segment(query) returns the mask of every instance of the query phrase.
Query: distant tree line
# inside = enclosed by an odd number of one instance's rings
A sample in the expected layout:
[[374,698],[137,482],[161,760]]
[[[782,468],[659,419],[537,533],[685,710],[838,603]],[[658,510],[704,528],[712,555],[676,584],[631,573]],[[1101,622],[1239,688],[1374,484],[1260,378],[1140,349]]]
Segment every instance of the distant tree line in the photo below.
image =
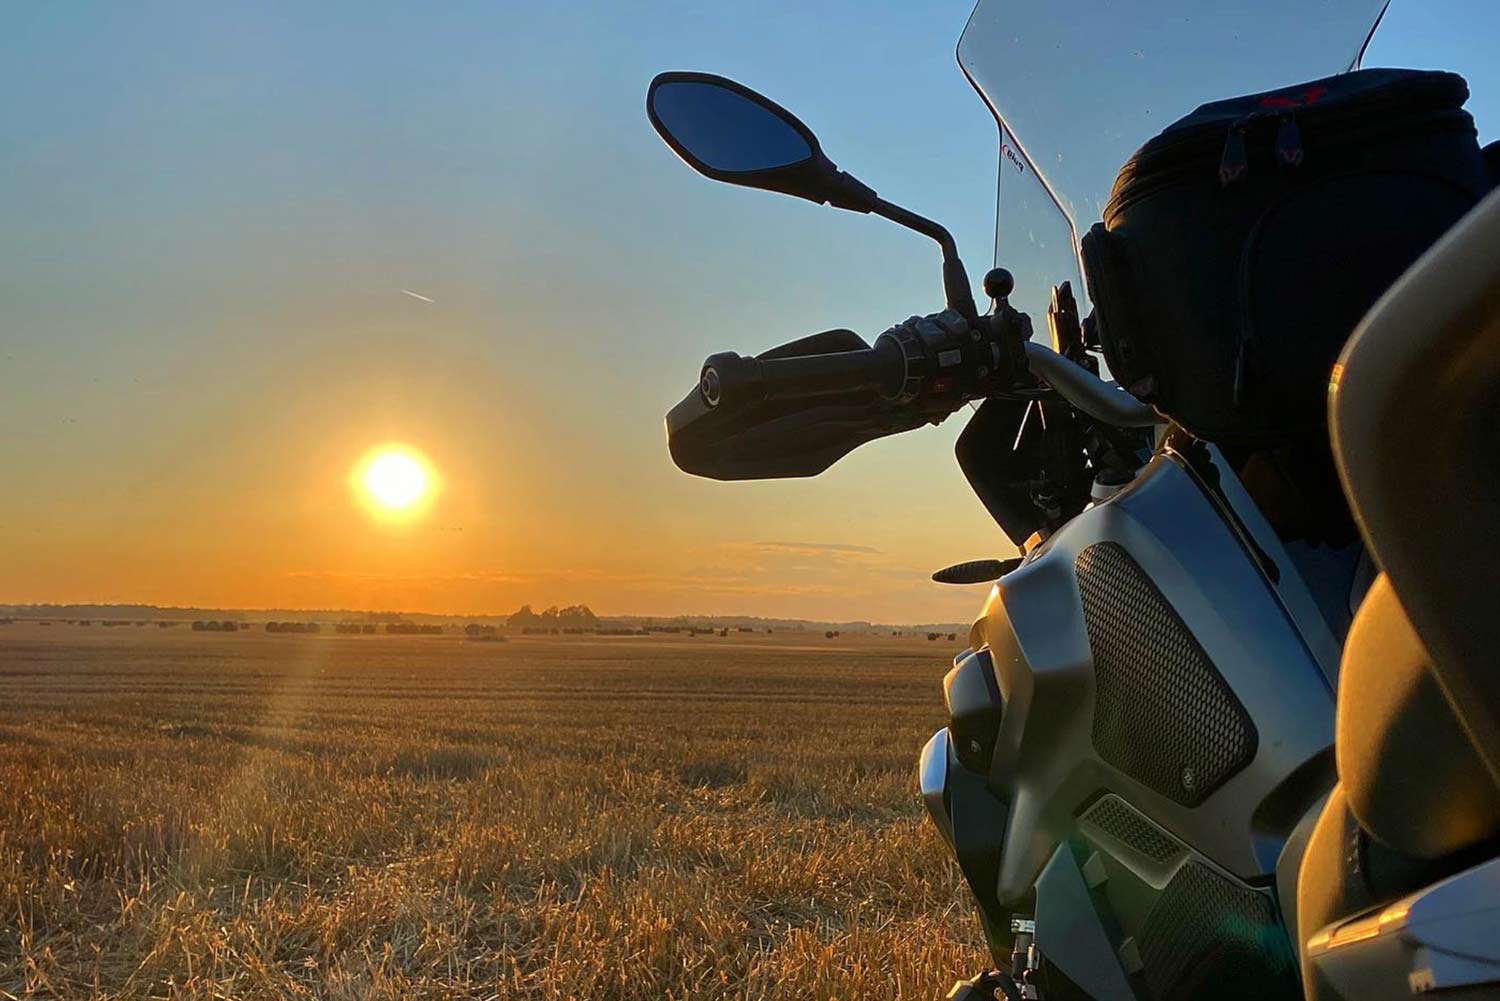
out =
[[407,622],[392,622],[385,625],[385,632],[389,635],[442,635],[444,631],[441,625],[418,624]]
[[525,632],[578,631],[596,631],[599,627],[599,618],[585,605],[573,605],[562,608],[552,606],[537,614],[528,603],[508,618],[507,625],[510,629]]
[[265,632],[270,633],[316,634],[321,632],[321,624],[317,622],[272,622],[268,621],[265,625]]

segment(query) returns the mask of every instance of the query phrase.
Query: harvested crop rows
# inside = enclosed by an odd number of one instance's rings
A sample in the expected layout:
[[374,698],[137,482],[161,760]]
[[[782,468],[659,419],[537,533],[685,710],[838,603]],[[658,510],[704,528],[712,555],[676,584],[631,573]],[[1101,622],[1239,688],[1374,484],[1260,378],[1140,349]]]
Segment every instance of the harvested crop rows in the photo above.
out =
[[105,630],[18,622],[0,630],[0,784],[8,808],[0,822],[0,997],[687,999],[932,998],[985,963],[981,936],[960,882],[917,802],[913,762],[923,742],[942,721],[940,679],[952,650],[920,639],[799,634],[768,637],[524,638],[477,644],[450,637],[218,635],[154,629]]

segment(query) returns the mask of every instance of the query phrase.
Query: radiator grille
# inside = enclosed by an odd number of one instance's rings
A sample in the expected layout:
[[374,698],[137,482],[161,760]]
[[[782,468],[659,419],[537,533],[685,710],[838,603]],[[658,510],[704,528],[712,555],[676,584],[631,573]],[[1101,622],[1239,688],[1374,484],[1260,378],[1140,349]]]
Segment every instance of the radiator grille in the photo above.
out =
[[1164,865],[1183,853],[1183,847],[1170,835],[1145,816],[1115,795],[1106,795],[1093,804],[1080,818],[1082,822],[1090,824],[1111,837],[1157,863]]
[[1091,732],[1095,748],[1103,759],[1149,787],[1183,805],[1195,806],[1254,758],[1258,736],[1247,713],[1177,613],[1148,576],[1119,544],[1103,541],[1080,552],[1075,563],[1095,671],[1096,703]]
[[1275,909],[1268,897],[1228,880],[1199,863],[1187,863],[1175,875],[1149,912],[1141,937],[1140,952],[1148,985],[1157,1001],[1182,1001],[1197,997],[1300,998],[1290,947],[1276,919]]

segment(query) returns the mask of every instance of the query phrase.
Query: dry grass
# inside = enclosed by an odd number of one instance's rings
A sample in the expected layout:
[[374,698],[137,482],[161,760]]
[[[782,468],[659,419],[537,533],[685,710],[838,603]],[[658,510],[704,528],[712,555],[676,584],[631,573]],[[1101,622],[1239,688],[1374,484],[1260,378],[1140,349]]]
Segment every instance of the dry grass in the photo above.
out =
[[857,638],[540,639],[475,645],[448,638],[226,636],[15,625],[0,631],[0,785],[8,808],[0,824],[0,997],[687,999],[933,998],[985,962],[982,941],[957,877],[915,798],[914,754],[940,720],[944,650],[923,641]]

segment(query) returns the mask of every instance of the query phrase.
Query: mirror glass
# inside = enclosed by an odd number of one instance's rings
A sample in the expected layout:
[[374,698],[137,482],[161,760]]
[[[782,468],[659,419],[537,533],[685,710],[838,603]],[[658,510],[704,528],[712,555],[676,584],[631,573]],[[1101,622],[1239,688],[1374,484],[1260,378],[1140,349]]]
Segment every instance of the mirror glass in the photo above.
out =
[[792,165],[811,159],[815,150],[791,120],[732,89],[707,81],[675,81],[661,84],[652,93],[652,109],[662,129],[690,155],[712,170],[740,173],[763,171]]

